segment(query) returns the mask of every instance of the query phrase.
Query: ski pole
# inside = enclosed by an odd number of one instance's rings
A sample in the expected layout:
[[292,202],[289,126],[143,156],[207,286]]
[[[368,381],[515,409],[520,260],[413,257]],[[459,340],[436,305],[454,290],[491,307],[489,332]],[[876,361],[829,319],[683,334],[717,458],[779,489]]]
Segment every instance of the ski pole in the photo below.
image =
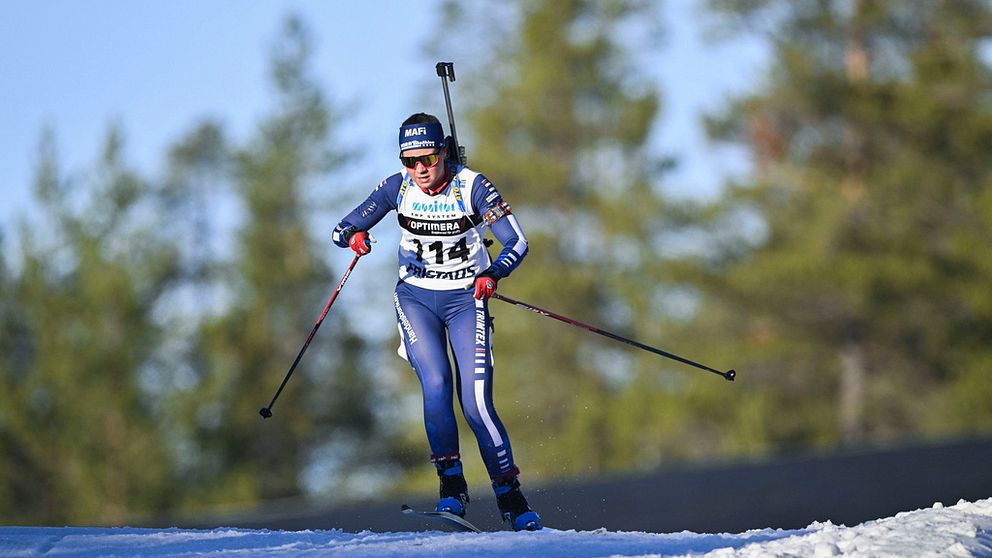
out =
[[442,83],[450,130],[453,143],[452,148],[456,151],[452,155],[459,164],[465,165],[467,161],[464,148],[458,142],[456,129],[449,91],[448,81],[455,81],[454,67],[452,62],[438,62],[436,65],[436,73],[440,78]]
[[502,295],[495,292],[492,297],[511,304],[574,326],[580,327],[592,332],[659,355],[724,377],[727,381],[734,381],[737,373],[733,369],[723,372],[685,358],[654,347],[649,346],[641,343],[584,323]]
[[265,419],[271,418],[273,414],[271,410],[296,368],[302,357],[315,335],[318,329],[361,256],[356,254],[341,279],[312,329],[306,341],[299,352],[282,382],[268,406],[260,409],[259,414]]

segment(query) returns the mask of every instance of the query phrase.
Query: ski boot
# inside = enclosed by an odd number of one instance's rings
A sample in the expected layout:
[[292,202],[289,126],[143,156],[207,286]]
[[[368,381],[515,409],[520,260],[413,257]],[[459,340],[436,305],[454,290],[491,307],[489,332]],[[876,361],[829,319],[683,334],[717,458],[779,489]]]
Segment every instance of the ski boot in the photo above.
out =
[[520,489],[520,484],[516,476],[494,480],[493,485],[499,510],[504,520],[509,522],[515,531],[525,530],[530,531],[536,531],[542,528],[540,516],[530,508]]
[[464,518],[466,511],[466,505],[469,501],[466,481],[463,475],[462,463],[458,454],[432,457],[440,481],[439,500],[434,510],[440,512],[448,512]]

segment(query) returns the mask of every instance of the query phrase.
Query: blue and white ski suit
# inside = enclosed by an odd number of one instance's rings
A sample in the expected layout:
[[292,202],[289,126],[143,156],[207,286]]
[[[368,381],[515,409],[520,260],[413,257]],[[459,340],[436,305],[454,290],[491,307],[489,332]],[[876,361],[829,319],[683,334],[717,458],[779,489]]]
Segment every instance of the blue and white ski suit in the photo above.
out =
[[[404,170],[387,178],[334,229],[333,241],[345,248],[353,231],[367,231],[394,209],[403,233],[399,248],[399,278],[394,295],[394,304],[402,340],[401,353],[414,369],[422,385],[425,427],[434,459],[455,457],[459,451],[457,428],[453,406],[453,383],[457,387],[463,413],[474,433],[490,477],[502,478],[517,473],[507,433],[494,408],[492,397],[493,382],[492,331],[487,301],[473,298],[474,279],[484,271],[498,279],[507,277],[520,263],[528,251],[526,239],[513,213],[492,184],[481,174],[459,165],[448,169],[452,178],[442,190],[432,196],[419,188]],[[491,261],[483,241],[487,226],[503,247],[495,261]],[[454,375],[448,356],[449,342],[455,359]]]

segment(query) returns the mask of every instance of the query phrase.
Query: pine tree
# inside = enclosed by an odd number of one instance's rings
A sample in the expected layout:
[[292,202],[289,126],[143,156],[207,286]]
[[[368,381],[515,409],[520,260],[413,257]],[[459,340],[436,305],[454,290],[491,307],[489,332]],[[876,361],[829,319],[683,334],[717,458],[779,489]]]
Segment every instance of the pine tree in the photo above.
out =
[[53,132],[42,138],[35,191],[46,217],[39,227],[22,226],[17,276],[4,282],[5,299],[17,302],[5,312],[4,327],[12,334],[2,367],[3,403],[0,407],[0,480],[3,484],[0,514],[5,521],[122,523],[131,513],[150,513],[170,505],[171,461],[163,443],[163,426],[156,420],[142,378],[160,332],[153,315],[158,295],[175,273],[174,253],[147,224],[150,205],[150,185],[124,163],[122,132],[112,128],[96,170],[82,182],[69,182],[59,171]]
[[[268,404],[338,279],[324,261],[325,242],[315,240],[311,212],[321,180],[338,163],[329,146],[335,117],[310,72],[311,37],[300,20],[290,17],[273,52],[272,75],[278,96],[278,109],[265,119],[247,146],[234,149],[230,165],[232,188],[245,209],[245,217],[238,231],[228,290],[232,302],[222,315],[205,320],[200,332],[199,361],[195,364],[199,378],[182,413],[192,442],[188,458],[191,487],[187,505],[249,503],[262,499],[295,496],[308,492],[308,480],[329,489],[348,488],[348,475],[374,459],[380,440],[373,436],[377,423],[372,411],[376,391],[362,362],[365,344],[335,312],[330,313],[275,407],[275,418],[262,422],[257,409]],[[343,291],[340,304],[347,304],[347,291]]]
[[[774,445],[850,444],[937,432],[988,431],[992,426],[988,390],[975,384],[975,370],[989,363],[988,339],[992,321],[987,290],[976,286],[988,282],[989,257],[981,247],[991,224],[988,203],[992,166],[984,153],[992,136],[992,113],[984,101],[992,75],[981,51],[992,14],[987,2],[902,2],[875,0],[848,2],[746,2],[710,1],[717,13],[770,41],[774,49],[772,68],[762,85],[710,121],[714,137],[744,145],[754,154],[755,177],[730,187],[721,203],[705,211],[713,242],[683,276],[706,294],[697,330],[712,333],[739,351],[747,375],[749,403],[735,406],[734,423],[749,426],[722,445],[759,449]],[[755,226],[726,234],[742,222]]]

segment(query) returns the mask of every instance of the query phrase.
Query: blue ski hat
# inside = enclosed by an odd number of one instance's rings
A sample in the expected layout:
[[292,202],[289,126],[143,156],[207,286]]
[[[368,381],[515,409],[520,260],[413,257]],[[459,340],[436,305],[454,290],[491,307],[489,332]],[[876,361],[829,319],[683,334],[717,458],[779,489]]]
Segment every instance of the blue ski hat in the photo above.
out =
[[440,149],[444,147],[444,133],[441,123],[419,123],[402,126],[399,131],[399,148],[401,152],[408,150],[425,148]]

